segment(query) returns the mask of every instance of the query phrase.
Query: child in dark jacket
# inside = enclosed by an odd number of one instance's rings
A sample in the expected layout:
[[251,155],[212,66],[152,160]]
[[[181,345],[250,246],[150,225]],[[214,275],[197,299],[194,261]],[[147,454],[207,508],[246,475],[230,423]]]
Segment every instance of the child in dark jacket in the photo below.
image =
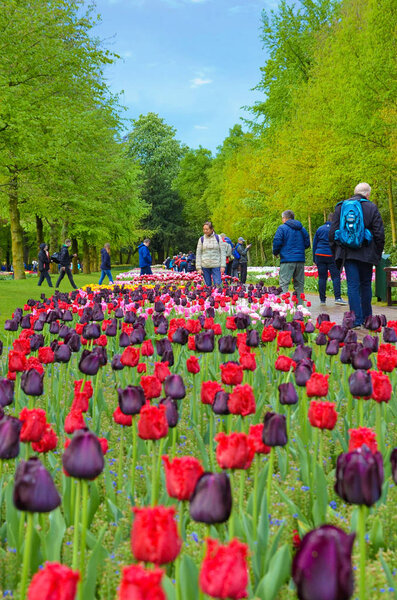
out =
[[320,304],[326,305],[326,290],[328,275],[329,271],[333,284],[335,299],[335,304],[346,305],[348,303],[341,298],[341,291],[340,272],[336,265],[329,242],[329,233],[334,213],[329,213],[327,222],[316,230],[313,242],[313,258],[318,270],[318,285],[320,300]]
[[151,267],[152,263],[152,259],[151,254],[148,247],[150,243],[150,239],[146,238],[138,247],[139,259],[139,266],[141,270],[140,275],[145,275],[152,274],[152,270]]
[[[60,273],[55,287],[58,288],[60,283],[66,274],[67,274],[70,282],[73,288],[78,289],[73,279],[72,270],[71,272],[70,266],[72,258],[69,254],[69,249],[71,245],[71,239],[66,239],[64,244],[61,249],[59,253],[60,257],[59,261],[60,267]],[[73,256],[77,256],[75,253]]]
[[99,285],[101,285],[105,277],[108,276],[109,282],[114,283],[111,271],[110,247],[110,243],[105,243],[103,248],[101,250],[101,274],[99,282]]
[[50,257],[49,258],[48,245],[45,243],[40,244],[40,249],[38,257],[38,269],[40,273],[39,281],[38,282],[38,286],[42,286],[41,285],[45,278],[48,283],[49,287],[53,287],[51,279],[49,275]]

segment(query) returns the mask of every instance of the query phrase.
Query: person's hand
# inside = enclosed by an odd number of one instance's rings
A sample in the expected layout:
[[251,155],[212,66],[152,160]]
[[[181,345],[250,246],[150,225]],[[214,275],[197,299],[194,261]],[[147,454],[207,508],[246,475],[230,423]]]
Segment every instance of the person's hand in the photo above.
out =
[[73,257],[77,257],[77,256],[76,252],[74,255],[73,253]]
[[252,245],[253,244],[248,244],[250,245],[247,245],[246,249],[248,250]]
[[221,267],[221,274],[223,275],[225,271],[225,267]]
[[61,271],[65,271],[66,269],[66,267],[62,266],[61,269]]
[[201,276],[202,274],[202,269],[200,268],[198,268],[197,271]]

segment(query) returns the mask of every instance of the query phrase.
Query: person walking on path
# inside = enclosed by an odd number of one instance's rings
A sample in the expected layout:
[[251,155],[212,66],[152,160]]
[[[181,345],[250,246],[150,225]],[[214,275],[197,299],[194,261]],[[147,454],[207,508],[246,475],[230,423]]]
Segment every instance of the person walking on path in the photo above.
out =
[[[72,272],[70,266],[72,258],[69,254],[69,249],[71,245],[71,239],[66,239],[64,244],[61,249],[59,253],[59,257],[60,273],[55,287],[58,289],[60,283],[67,273],[69,280],[71,284],[74,289],[78,289],[73,279]],[[73,258],[77,256],[77,254],[73,254]]]
[[45,278],[50,288],[53,287],[51,279],[49,273],[50,262],[50,258],[48,250],[48,245],[45,243],[40,244],[40,248],[38,256],[38,269],[40,273],[39,281],[37,282],[40,287]]
[[335,258],[336,265],[340,268],[344,266],[347,279],[349,307],[355,314],[355,328],[363,325],[367,317],[372,315],[372,278],[373,266],[378,264],[381,258],[385,241],[384,227],[382,218],[376,205],[370,201],[371,188],[369,183],[358,183],[354,190],[354,196],[337,204],[335,210],[335,215],[330,227],[329,236],[330,246]]
[[329,271],[332,280],[335,299],[335,304],[342,305],[347,305],[347,302],[341,298],[341,287],[340,272],[336,265],[329,243],[329,232],[334,213],[330,213],[325,224],[319,227],[316,232],[313,241],[313,260],[317,267],[318,271],[318,287],[320,299],[320,303],[326,305],[326,290],[328,275]]
[[151,275],[152,273],[151,264],[152,266],[152,257],[150,251],[149,252],[150,239],[146,238],[138,247],[139,259],[140,275]]
[[101,250],[101,274],[99,282],[99,285],[101,285],[105,277],[108,276],[109,282],[114,284],[113,277],[111,272],[110,243],[105,243],[103,248]]
[[221,232],[220,237],[222,241],[225,245],[226,263],[225,271],[225,275],[230,276],[231,276],[232,271],[233,257],[232,250],[233,252],[233,244],[230,238],[228,237],[223,233],[222,234]]
[[238,268],[240,265],[240,281],[242,284],[246,284],[248,261],[248,251],[251,245],[244,247],[245,239],[239,236],[236,246],[233,250],[234,261],[233,259],[232,274],[233,277],[238,277]]
[[283,293],[288,292],[290,281],[293,280],[294,289],[298,299],[304,292],[304,279],[305,249],[310,248],[310,241],[309,234],[300,221],[295,220],[294,211],[287,210],[282,213],[282,223],[276,231],[273,241],[273,254],[276,256],[280,255],[280,262],[279,283]]
[[205,284],[208,286],[214,285],[219,287],[222,283],[222,275],[225,271],[226,261],[225,245],[219,236],[214,232],[214,228],[211,221],[206,221],[203,226],[203,231],[204,235],[199,238],[196,251],[196,268],[199,273],[203,275]]

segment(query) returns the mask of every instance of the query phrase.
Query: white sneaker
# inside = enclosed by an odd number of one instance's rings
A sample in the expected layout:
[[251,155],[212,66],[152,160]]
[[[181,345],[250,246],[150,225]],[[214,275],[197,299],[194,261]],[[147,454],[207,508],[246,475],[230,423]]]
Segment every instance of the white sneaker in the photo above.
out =
[[347,301],[346,301],[341,298],[335,300],[335,304],[339,305],[343,305],[346,306],[348,304]]

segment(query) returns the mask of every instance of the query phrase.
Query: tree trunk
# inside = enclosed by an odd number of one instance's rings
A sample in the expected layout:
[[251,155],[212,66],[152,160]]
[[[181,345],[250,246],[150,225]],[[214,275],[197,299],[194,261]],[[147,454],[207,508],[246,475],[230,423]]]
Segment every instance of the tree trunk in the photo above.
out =
[[313,238],[312,233],[312,227],[311,216],[309,213],[308,218],[308,223],[309,233],[310,243],[312,247]]
[[97,272],[98,270],[98,264],[96,248],[97,247],[91,246],[89,248],[90,255],[90,259],[91,271],[93,272]]
[[68,220],[64,220],[62,224],[62,230],[61,234],[62,240],[63,240],[67,239],[68,235],[68,227],[69,225]]
[[[73,258],[72,259],[72,273],[74,274],[78,274],[79,270],[78,269],[78,256]],[[77,239],[73,237],[72,240],[72,254],[76,254],[78,255],[78,244]]]
[[24,231],[23,236],[23,256],[24,264],[26,267],[27,270],[30,263],[30,250],[28,237],[26,233]]
[[396,239],[396,224],[394,207],[393,198],[393,194],[392,179],[390,175],[389,179],[388,192],[388,198],[390,218],[391,225],[392,243],[393,247],[395,247],[397,242]]
[[23,260],[23,232],[20,220],[20,216],[18,204],[18,182],[16,173],[14,173],[10,181],[9,198],[9,209],[11,233],[12,249],[12,258],[14,274],[14,279],[26,279]]
[[264,251],[263,245],[263,241],[260,237],[259,244],[260,244],[260,248],[261,260],[262,264],[265,264],[266,257]]
[[89,247],[87,242],[84,238],[83,241],[83,271],[85,275],[91,273],[90,255],[89,251]]
[[162,247],[161,250],[158,251],[157,256],[158,263],[161,264],[163,263],[165,259],[164,256],[164,250]]
[[133,250],[133,248],[129,247],[128,249],[128,253],[126,262],[129,266],[131,262],[131,257]]
[[[58,223],[50,223],[50,255],[58,251],[59,249],[58,244],[59,246],[59,238]],[[55,263],[51,263],[50,268],[52,274],[58,274],[58,265]]]
[[123,256],[121,248],[119,251],[119,263],[120,265],[123,264]]
[[40,245],[40,244],[44,243],[43,220],[37,214],[36,216],[36,229],[37,245],[39,249]]

